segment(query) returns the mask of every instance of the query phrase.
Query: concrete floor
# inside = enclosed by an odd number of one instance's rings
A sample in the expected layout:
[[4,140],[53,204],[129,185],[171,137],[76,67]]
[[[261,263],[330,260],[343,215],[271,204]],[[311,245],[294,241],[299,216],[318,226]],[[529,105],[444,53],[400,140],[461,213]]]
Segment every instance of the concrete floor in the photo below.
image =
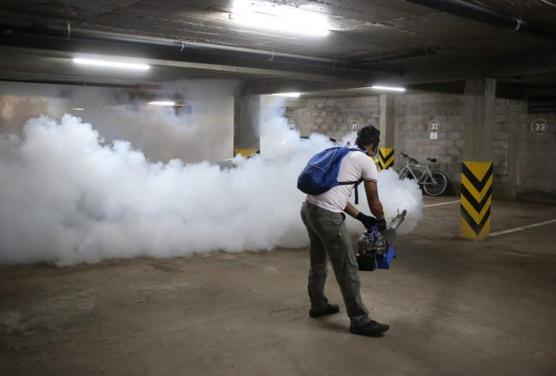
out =
[[[312,320],[307,317],[308,304],[305,289],[308,250],[278,250],[268,253],[216,254],[210,256],[159,260],[143,259],[107,262],[96,265],[60,268],[40,265],[0,268],[0,368],[3,375],[374,375],[556,375],[556,223],[479,242],[464,241],[456,239],[458,204],[425,208],[425,217],[414,234],[398,239],[398,257],[391,270],[362,273],[363,295],[373,317],[392,326],[384,338],[367,338],[350,335],[343,305],[342,313],[325,320]],[[496,201],[493,212],[493,231],[500,230],[556,218],[556,207]],[[340,302],[339,291],[332,275],[327,286],[330,300]],[[426,203],[454,200],[444,197]]]

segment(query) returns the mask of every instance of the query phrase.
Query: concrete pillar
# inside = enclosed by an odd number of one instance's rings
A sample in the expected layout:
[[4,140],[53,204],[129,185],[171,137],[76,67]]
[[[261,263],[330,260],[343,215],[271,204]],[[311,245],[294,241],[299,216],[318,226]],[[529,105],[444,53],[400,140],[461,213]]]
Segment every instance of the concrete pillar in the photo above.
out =
[[[520,140],[521,136],[519,119],[517,113],[508,109],[511,112],[508,120],[508,139],[507,150],[506,169],[507,173],[506,190],[506,198],[513,199],[517,199],[517,194],[519,183],[519,161],[521,149],[520,146]],[[511,105],[510,109],[514,109],[515,105]]]
[[492,79],[476,79],[466,81],[464,96],[464,137],[463,160],[461,180],[460,211],[460,236],[464,238],[478,240],[487,238],[490,232],[493,174],[493,144],[495,125],[495,115],[496,81]]
[[380,126],[381,138],[380,145],[381,147],[394,148],[395,142],[395,108],[394,95],[382,94],[379,97],[380,119]]
[[495,122],[496,80],[491,79],[466,80],[464,98],[464,139],[463,160],[482,161],[491,161],[493,157],[492,150]]
[[237,92],[234,98],[234,156],[239,153],[246,157],[250,156],[260,149],[260,117],[261,97],[257,95],[253,95],[245,92]]

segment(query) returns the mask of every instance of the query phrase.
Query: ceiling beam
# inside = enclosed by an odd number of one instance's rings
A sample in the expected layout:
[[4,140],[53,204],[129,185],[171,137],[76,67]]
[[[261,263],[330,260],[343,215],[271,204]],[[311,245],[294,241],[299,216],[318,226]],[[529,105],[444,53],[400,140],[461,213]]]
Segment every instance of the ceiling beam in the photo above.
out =
[[378,76],[398,76],[404,74],[403,70],[395,66],[380,63],[372,64],[372,66],[353,63],[349,61],[298,55],[282,54],[269,51],[262,51],[226,46],[220,46],[130,35],[78,29],[67,31],[56,29],[0,24],[0,45],[44,50],[63,51],[70,53],[83,53],[121,55],[124,51],[126,56],[143,57],[167,66],[177,66],[190,69],[208,69],[250,74],[259,74],[310,80],[365,80],[370,82]]
[[110,80],[110,82],[93,78],[71,77],[64,75],[49,73],[48,74],[44,73],[20,72],[6,70],[2,70],[0,73],[0,81],[6,82],[29,83],[63,85],[80,86],[105,87],[118,88],[134,88],[146,86],[145,85],[122,80]]
[[324,82],[305,81],[293,80],[256,80],[248,83],[246,89],[249,93],[258,95],[267,94],[289,92],[311,92],[327,90],[338,90],[356,88],[367,86],[369,86],[369,82],[365,81],[346,81]]
[[[506,56],[494,58],[462,59],[454,59],[432,62],[426,65],[413,66],[412,69],[407,69],[407,73],[401,79],[402,82],[408,85],[447,81],[459,81],[469,79],[490,77],[493,78],[506,78],[518,76],[527,76],[545,74],[556,74],[556,53],[552,52],[538,54]],[[385,80],[386,83],[395,83],[400,82],[399,78]]]

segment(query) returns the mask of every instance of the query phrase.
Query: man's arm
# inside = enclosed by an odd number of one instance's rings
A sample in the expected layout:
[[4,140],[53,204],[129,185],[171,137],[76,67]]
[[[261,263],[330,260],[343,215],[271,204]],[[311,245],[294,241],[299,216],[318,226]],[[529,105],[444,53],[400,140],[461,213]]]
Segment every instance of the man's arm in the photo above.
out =
[[356,218],[359,213],[359,210],[352,204],[348,201],[348,202],[344,210],[345,212],[351,216],[351,217]]
[[386,227],[386,223],[384,219],[383,207],[378,197],[377,186],[375,181],[367,181],[364,183],[368,204],[370,209],[375,218],[368,216],[361,212],[352,204],[348,202],[344,210],[349,215],[362,222],[365,227],[368,229],[375,224],[379,229],[379,231],[383,231]]
[[381,220],[385,218],[384,217],[383,207],[378,195],[377,185],[376,181],[364,181],[364,186],[368,204],[370,210],[377,220]]

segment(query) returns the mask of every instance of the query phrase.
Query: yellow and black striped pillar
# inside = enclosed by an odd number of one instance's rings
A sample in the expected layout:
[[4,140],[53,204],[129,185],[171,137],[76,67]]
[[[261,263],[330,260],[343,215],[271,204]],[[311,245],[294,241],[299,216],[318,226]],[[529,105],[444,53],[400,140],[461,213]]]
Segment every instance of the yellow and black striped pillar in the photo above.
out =
[[493,166],[492,162],[464,161],[462,167],[460,204],[461,210],[459,230],[460,228],[460,236],[467,239],[478,240],[486,238],[490,232],[490,219],[492,198]]
[[378,153],[378,158],[377,165],[379,170],[382,170],[387,169],[393,167],[395,159],[394,154],[394,148],[380,147]]

